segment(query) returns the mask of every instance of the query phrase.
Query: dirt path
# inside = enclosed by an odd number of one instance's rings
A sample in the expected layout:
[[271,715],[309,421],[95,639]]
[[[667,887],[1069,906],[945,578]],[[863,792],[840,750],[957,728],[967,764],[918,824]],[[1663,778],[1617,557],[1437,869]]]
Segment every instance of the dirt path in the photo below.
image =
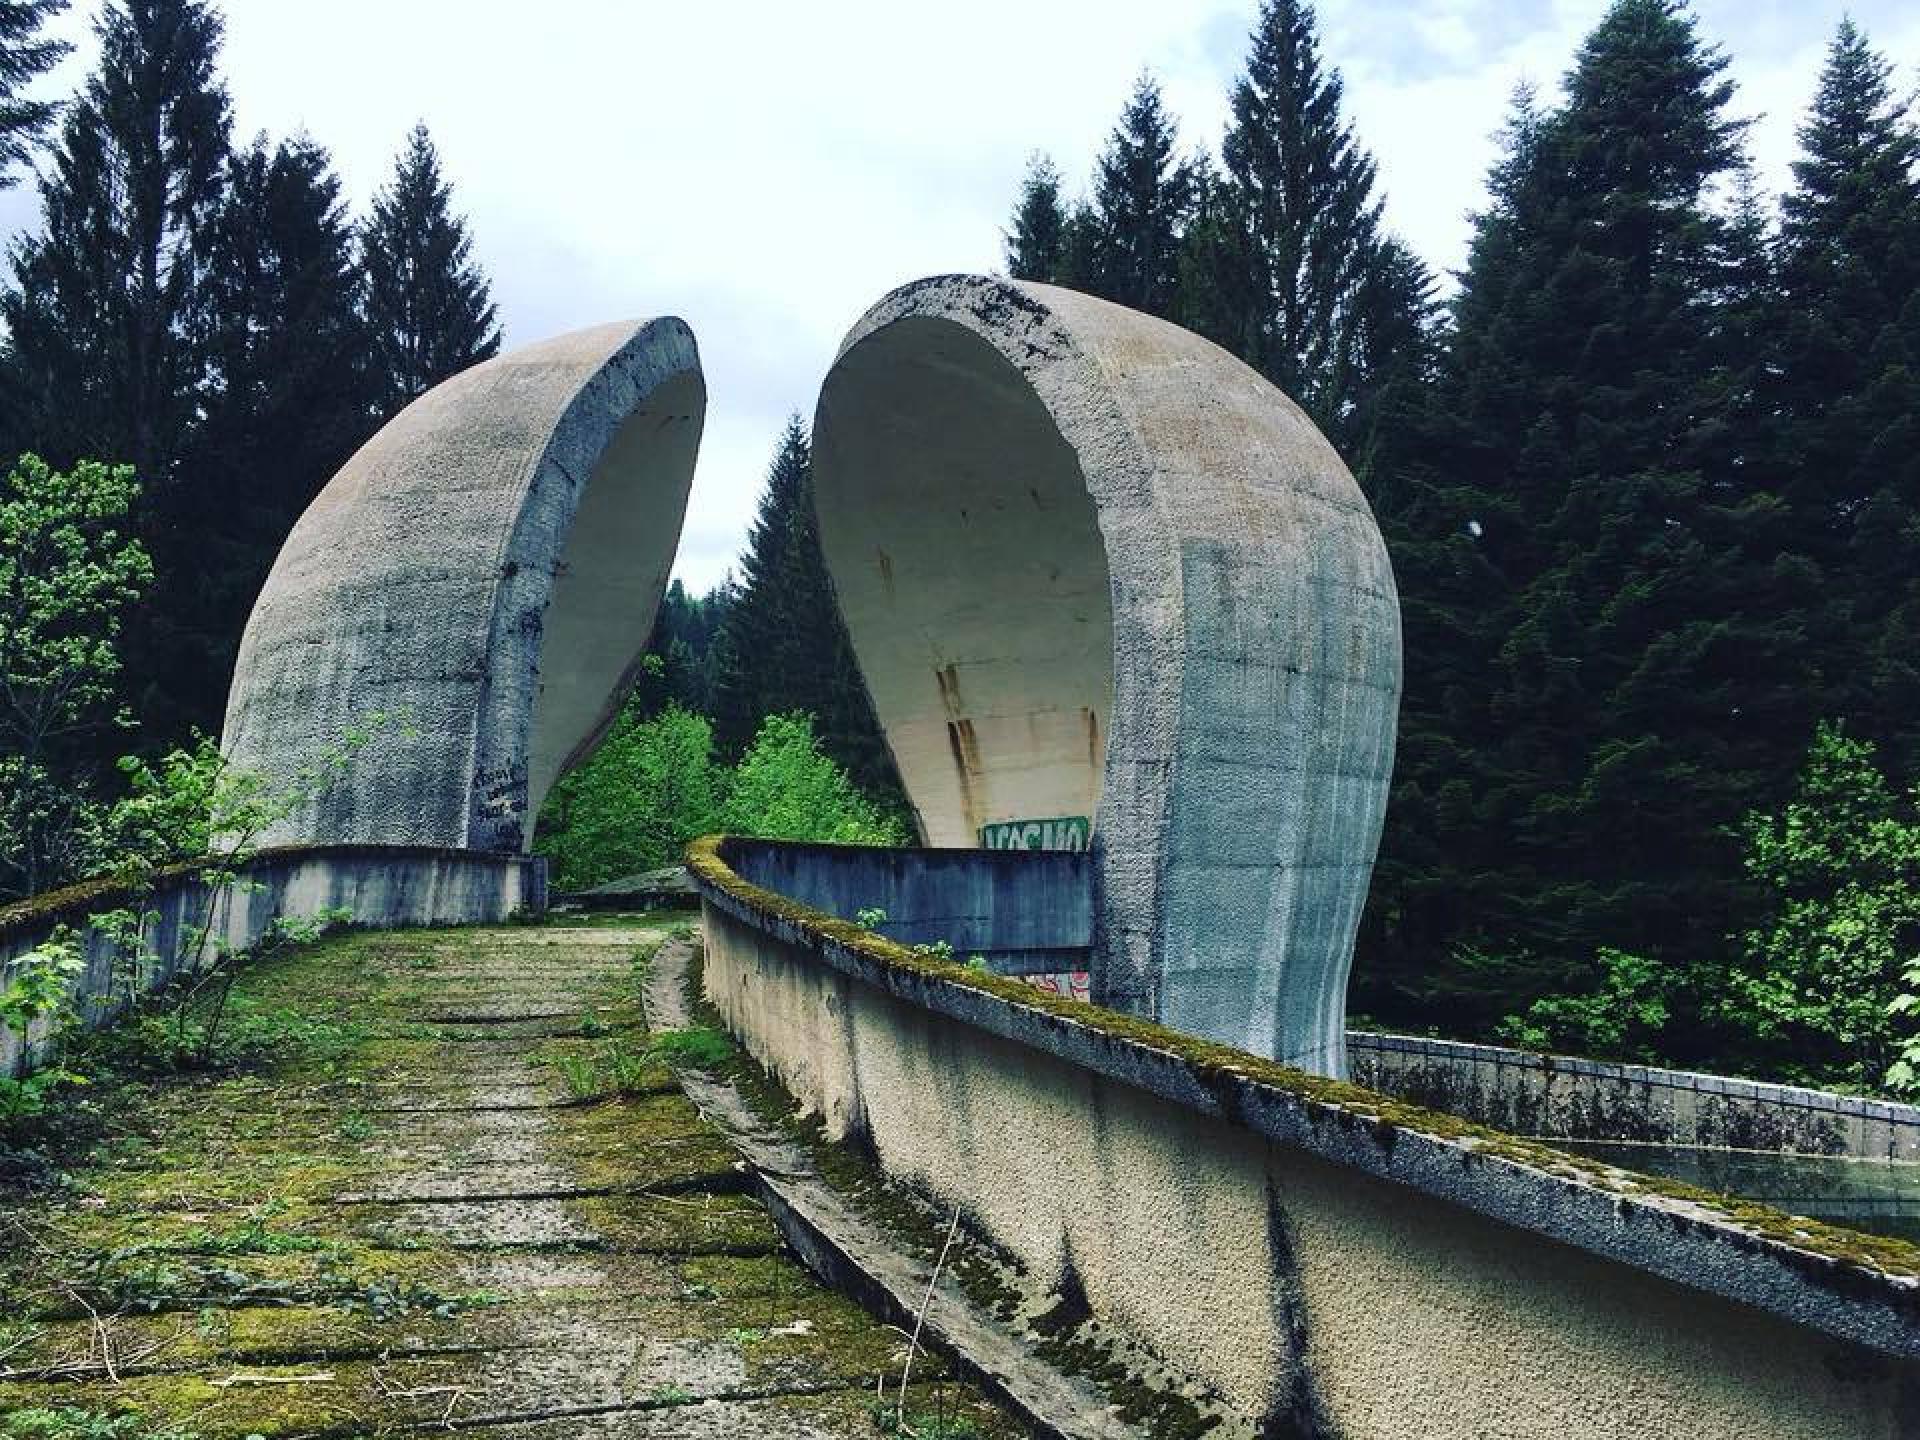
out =
[[[104,1136],[58,1191],[0,1198],[0,1437],[57,1440],[204,1440],[468,1430],[505,1440],[638,1437],[876,1437],[896,1432],[874,1409],[875,1380],[900,1374],[902,1337],[816,1284],[784,1251],[766,1215],[746,1193],[736,1154],[687,1101],[641,1022],[636,961],[665,935],[667,923],[353,935],[248,970],[228,1022],[257,1058],[224,1076],[166,1074],[98,1089]],[[922,1440],[994,1439],[1024,1433],[922,1356],[906,1412]]]

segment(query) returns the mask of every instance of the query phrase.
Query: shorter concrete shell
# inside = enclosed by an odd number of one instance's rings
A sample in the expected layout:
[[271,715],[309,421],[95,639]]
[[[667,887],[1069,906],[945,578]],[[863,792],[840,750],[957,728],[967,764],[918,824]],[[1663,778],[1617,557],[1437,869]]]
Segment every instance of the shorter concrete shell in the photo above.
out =
[[957,845],[1077,829],[1012,823],[1095,818],[1096,1000],[1327,1074],[1343,1071],[1345,995],[1352,948],[1378,842],[1392,761],[1401,675],[1398,601],[1385,548],[1364,498],[1339,457],[1300,410],[1256,372],[1194,334],[1122,307],[1054,287],[958,275],[919,282],[888,295],[854,326],[823,386],[815,424],[815,490],[823,546],[861,670],[928,844]]
[[454,376],[407,407],[354,456],[303,515],[284,546],[247,624],[229,697],[223,747],[232,764],[285,783],[329,769],[329,757],[355,731],[367,734],[347,768],[263,836],[269,843],[396,843],[497,851],[522,851],[547,788],[604,733],[632,681],[676,549],[706,403],[695,338],[678,318],[602,325],[522,348]]

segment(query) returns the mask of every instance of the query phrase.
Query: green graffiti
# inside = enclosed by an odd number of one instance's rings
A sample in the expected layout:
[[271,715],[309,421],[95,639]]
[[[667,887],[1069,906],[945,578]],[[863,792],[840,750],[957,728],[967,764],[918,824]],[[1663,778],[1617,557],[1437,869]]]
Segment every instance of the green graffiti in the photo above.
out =
[[1090,820],[1082,815],[1041,819],[1001,821],[982,826],[979,833],[982,846],[987,849],[1034,851],[1083,851],[1087,849],[1090,832]]

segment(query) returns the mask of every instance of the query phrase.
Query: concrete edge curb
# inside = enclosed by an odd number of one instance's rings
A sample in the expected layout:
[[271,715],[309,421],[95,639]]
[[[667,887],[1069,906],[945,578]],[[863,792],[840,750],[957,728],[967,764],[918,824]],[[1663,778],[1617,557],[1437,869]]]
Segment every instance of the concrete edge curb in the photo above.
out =
[[[818,1277],[890,1324],[911,1331],[928,1278],[924,1266],[893,1248],[877,1228],[845,1203],[816,1175],[810,1160],[795,1144],[764,1129],[731,1086],[689,1071],[680,1075],[682,1086],[703,1117],[720,1128],[743,1157],[753,1192],[766,1206],[783,1239]],[[975,1383],[1051,1440],[1147,1440],[1148,1433],[1118,1418],[1106,1398],[1086,1382],[1055,1369],[1021,1340],[982,1312],[956,1283],[943,1276],[936,1284],[921,1336],[922,1347],[940,1352],[962,1378]],[[691,942],[670,939],[656,951],[646,988],[647,1020],[677,1029],[694,1023],[683,998]]]
[[689,847],[689,866],[705,900],[741,922],[816,955],[822,964],[898,999],[1035,1049],[1289,1146],[1681,1285],[1730,1299],[1891,1356],[1920,1359],[1920,1251],[1904,1242],[1845,1230],[1607,1165],[1342,1083],[1322,1080],[1219,1045],[912,953],[846,923],[744,881],[724,861],[725,837],[706,837]]

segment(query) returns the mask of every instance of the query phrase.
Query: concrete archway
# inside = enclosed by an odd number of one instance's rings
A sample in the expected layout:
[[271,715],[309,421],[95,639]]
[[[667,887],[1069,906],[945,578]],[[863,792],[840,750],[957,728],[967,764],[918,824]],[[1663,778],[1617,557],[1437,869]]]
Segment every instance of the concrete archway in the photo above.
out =
[[222,747],[234,765],[274,777],[296,776],[375,712],[396,718],[375,731],[342,780],[272,828],[267,843],[395,843],[495,851],[524,850],[547,788],[605,732],[631,683],[676,549],[705,411],[705,386],[692,331],[676,318],[597,326],[516,350],[453,377],[415,401],[359,450],[304,514],[284,545],[246,627],[229,699]]
[[911,284],[883,298],[853,328],[824,384],[815,421],[815,488],[823,547],[864,677],[928,843],[972,845],[1011,821],[1094,819],[1098,1001],[1328,1074],[1344,1071],[1345,988],[1390,780],[1400,681],[1400,623],[1391,567],[1371,513],[1343,462],[1300,410],[1249,367],[1183,329],[1072,291],[957,275]]

